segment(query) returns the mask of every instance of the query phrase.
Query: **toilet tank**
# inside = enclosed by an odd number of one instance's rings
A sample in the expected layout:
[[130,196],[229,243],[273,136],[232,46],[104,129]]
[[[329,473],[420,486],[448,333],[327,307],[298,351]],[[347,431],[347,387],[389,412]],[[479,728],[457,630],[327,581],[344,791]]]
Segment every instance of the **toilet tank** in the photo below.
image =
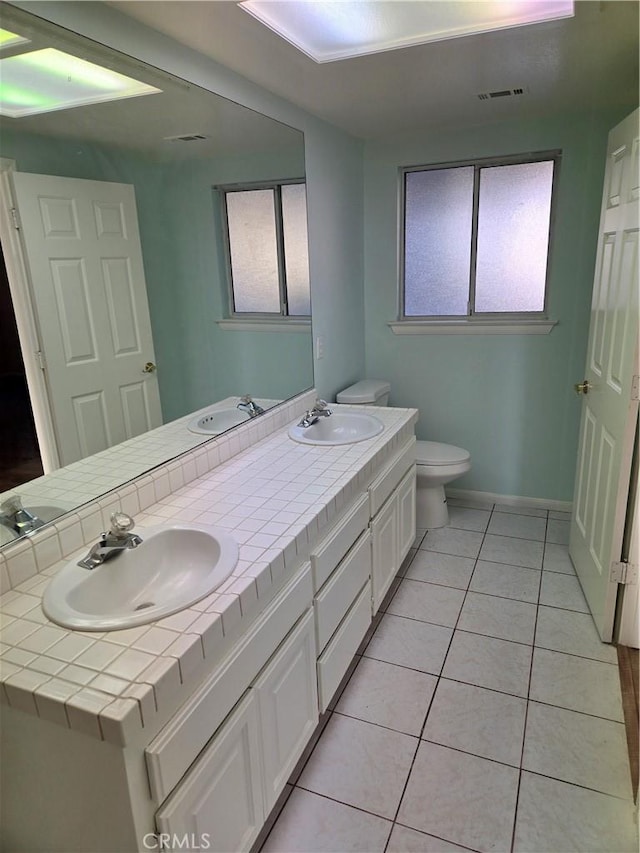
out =
[[386,406],[388,402],[390,386],[388,382],[381,380],[366,379],[353,384],[337,394],[336,399],[337,403],[352,405],[365,405]]

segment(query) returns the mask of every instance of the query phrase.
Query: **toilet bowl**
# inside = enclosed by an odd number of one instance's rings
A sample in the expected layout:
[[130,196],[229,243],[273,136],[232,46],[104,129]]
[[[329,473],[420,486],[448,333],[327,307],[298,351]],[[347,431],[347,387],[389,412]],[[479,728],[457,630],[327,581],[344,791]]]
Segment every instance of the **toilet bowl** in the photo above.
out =
[[417,482],[416,511],[416,529],[430,529],[447,526],[449,520],[447,502],[444,487],[448,483],[469,471],[471,467],[470,452],[452,445],[429,441],[416,441]]
[[[416,529],[431,529],[446,526],[449,521],[448,510],[444,486],[458,477],[468,472],[471,467],[470,452],[452,445],[429,441],[416,441],[417,483],[416,510]],[[390,389],[390,383],[379,380],[361,380],[337,394],[336,401],[343,404],[387,406]]]

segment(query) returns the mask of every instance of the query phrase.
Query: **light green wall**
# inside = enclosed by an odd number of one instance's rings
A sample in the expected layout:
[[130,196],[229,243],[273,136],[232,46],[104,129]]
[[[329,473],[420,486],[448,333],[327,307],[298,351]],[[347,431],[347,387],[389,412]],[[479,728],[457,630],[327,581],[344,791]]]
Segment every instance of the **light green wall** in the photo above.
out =
[[11,4],[176,75],[302,131],[305,138],[305,159],[308,196],[309,256],[312,295],[313,335],[325,338],[324,359],[314,361],[314,382],[321,396],[331,398],[335,392],[364,374],[365,365],[363,283],[362,205],[362,143],[301,109],[274,95],[216,62],[129,18],[103,3],[71,2],[16,2]]
[[226,272],[220,225],[217,221],[212,187],[218,184],[304,176],[303,147],[247,157],[219,157],[214,160],[155,162],[132,152],[3,130],[0,155],[15,160],[20,171],[132,184],[135,189],[163,416],[165,423],[227,396],[246,394],[282,400],[313,385],[311,332],[239,332],[222,330],[215,322],[226,316]]
[[[576,115],[465,128],[367,144],[365,154],[365,294],[367,376],[390,380],[392,405],[419,407],[418,438],[445,442],[469,449],[472,457],[472,472],[455,482],[457,487],[503,494],[562,500],[572,499],[580,410],[580,401],[572,387],[583,375],[606,143],[608,130],[623,116],[619,115]],[[562,148],[549,283],[549,315],[559,323],[549,335],[446,335],[395,336],[386,323],[397,318],[398,256],[398,167]]]

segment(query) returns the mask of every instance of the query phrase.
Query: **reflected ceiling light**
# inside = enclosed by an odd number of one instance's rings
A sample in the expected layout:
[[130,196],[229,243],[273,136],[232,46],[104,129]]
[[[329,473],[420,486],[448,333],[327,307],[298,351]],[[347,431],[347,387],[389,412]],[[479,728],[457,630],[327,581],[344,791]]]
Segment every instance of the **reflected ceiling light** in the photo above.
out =
[[503,0],[497,3],[490,0],[451,0],[350,0],[243,0],[239,6],[318,63],[322,63],[484,32],[574,16],[574,0]]
[[29,39],[4,29],[0,28],[0,50],[16,47],[16,46],[29,43]]
[[160,92],[161,90],[90,62],[52,48],[47,48],[0,59],[0,114],[16,118],[79,106],[116,100]]

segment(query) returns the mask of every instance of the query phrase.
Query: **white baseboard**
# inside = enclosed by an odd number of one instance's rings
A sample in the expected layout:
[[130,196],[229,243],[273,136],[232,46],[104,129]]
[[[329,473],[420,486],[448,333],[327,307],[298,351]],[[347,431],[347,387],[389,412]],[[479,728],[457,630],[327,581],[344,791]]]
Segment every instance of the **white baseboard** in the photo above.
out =
[[555,511],[572,512],[572,502],[548,499],[516,496],[512,495],[503,495],[487,492],[450,488],[445,489],[447,497],[463,500],[468,500],[480,504],[499,504],[517,507],[531,507]]

